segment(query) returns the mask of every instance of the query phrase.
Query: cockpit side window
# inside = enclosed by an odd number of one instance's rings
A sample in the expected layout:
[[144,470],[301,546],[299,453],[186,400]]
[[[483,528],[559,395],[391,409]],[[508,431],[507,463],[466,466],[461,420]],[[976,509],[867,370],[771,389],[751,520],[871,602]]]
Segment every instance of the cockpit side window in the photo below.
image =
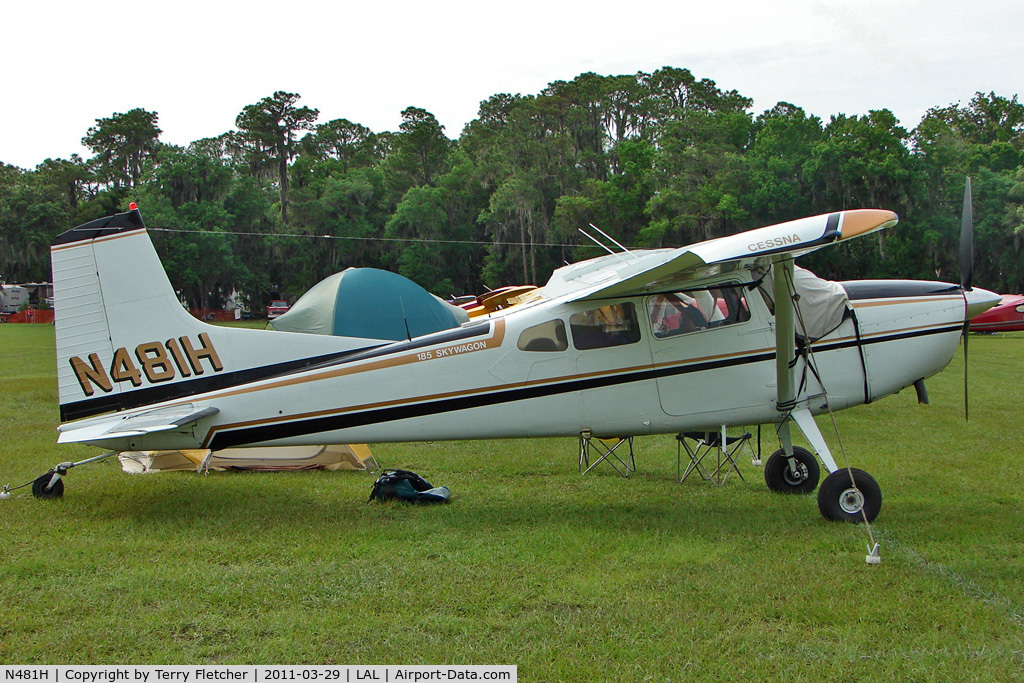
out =
[[746,302],[744,290],[733,286],[685,291],[668,294],[651,296],[648,302],[648,311],[653,333],[656,338],[661,339],[687,333],[746,321],[750,319],[750,312]]
[[517,343],[520,350],[527,351],[549,352],[556,351],[565,351],[568,347],[567,337],[564,322],[558,318],[550,321],[529,327],[521,333]]
[[570,327],[575,348],[581,350],[595,349],[636,343],[640,341],[641,335],[634,304],[627,302],[605,306],[576,313],[570,317]]

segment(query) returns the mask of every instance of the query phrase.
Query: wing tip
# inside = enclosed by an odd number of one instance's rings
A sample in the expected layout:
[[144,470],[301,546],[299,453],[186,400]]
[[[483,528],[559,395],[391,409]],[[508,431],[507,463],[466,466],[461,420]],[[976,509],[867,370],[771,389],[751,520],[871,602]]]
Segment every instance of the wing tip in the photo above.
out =
[[840,240],[849,239],[894,226],[899,221],[898,216],[894,211],[879,209],[857,209],[842,211],[842,220],[840,228]]

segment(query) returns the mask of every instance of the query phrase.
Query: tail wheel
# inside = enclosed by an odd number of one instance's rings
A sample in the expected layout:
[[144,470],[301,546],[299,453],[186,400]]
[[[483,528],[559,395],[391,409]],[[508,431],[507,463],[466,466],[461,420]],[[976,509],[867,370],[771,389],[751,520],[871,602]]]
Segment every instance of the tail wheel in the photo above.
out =
[[881,508],[882,498],[880,487],[874,478],[862,470],[854,468],[842,468],[828,475],[823,482],[818,493],[818,503],[819,509],[824,518],[831,521],[858,523],[874,521]]
[[767,461],[764,470],[764,475],[767,486],[774,492],[802,494],[812,492],[817,486],[820,476],[820,469],[816,458],[809,450],[794,445],[793,450],[793,457],[795,461],[795,468],[791,466],[790,462],[783,449],[774,452]]
[[63,496],[64,490],[64,484],[63,479],[59,477],[51,484],[51,481],[56,473],[52,470],[32,481],[32,494],[37,498],[46,499],[59,498]]

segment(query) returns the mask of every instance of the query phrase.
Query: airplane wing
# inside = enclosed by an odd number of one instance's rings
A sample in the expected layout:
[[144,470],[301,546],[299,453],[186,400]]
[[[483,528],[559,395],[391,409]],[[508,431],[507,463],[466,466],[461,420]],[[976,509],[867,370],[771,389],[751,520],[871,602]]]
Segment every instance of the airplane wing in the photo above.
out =
[[820,215],[769,226],[676,249],[618,253],[558,269],[543,290],[546,297],[566,296],[569,301],[593,300],[672,290],[681,283],[701,277],[709,268],[720,264],[750,262],[767,257],[782,255],[795,257],[833,243],[894,226],[899,219],[891,210],[859,209]]
[[58,429],[58,443],[89,443],[178,429],[204,418],[218,413],[219,409],[212,407],[197,408],[191,403],[135,412],[130,414],[116,413],[99,418],[63,424]]

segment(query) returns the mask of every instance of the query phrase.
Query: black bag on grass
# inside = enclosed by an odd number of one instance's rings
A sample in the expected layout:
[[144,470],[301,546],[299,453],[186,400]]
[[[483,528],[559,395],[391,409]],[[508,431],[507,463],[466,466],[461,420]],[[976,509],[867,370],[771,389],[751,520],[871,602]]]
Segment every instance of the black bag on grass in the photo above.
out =
[[393,469],[383,471],[374,484],[370,495],[369,500],[402,500],[412,502],[432,503],[437,502],[448,502],[450,493],[446,487],[434,487],[421,476],[410,471]]

